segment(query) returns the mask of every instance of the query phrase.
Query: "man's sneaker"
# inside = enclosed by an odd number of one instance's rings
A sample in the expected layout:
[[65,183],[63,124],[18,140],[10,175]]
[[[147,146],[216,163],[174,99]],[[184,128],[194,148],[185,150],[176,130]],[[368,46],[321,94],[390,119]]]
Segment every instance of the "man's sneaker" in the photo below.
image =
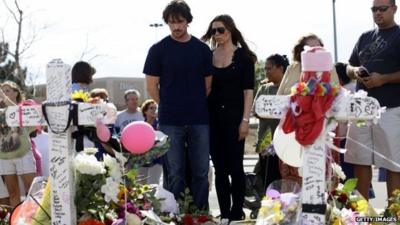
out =
[[229,225],[229,219],[225,218],[222,218],[219,223],[219,225]]

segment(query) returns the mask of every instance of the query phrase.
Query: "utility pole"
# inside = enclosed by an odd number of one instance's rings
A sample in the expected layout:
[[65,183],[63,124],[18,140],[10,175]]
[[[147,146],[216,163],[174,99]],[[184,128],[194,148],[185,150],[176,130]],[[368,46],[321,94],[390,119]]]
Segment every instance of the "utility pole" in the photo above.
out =
[[336,0],[332,0],[333,17],[333,25],[334,41],[334,61],[335,63],[338,62],[337,44],[337,39],[336,22],[336,11],[335,6]]

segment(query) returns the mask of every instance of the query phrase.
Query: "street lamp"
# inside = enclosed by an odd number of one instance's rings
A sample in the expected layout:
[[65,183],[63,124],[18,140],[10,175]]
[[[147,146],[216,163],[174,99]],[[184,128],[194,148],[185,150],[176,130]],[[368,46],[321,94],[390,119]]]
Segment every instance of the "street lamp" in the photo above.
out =
[[153,23],[149,24],[150,27],[154,27],[155,29],[155,40],[156,42],[158,38],[157,37],[157,28],[161,27],[164,25],[160,23]]
[[333,16],[333,26],[334,32],[333,30],[334,34],[334,58],[335,64],[338,60],[337,53],[337,40],[336,23],[336,11],[335,6],[336,0],[332,0]]

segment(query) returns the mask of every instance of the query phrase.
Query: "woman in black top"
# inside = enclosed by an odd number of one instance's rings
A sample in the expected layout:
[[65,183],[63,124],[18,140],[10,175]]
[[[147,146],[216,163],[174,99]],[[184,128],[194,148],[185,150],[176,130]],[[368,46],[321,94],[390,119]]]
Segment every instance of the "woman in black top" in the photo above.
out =
[[216,188],[221,214],[221,219],[222,223],[234,220],[240,220],[242,217],[245,187],[245,180],[243,166],[244,145],[245,139],[248,133],[250,112],[252,106],[254,82],[254,63],[257,61],[256,56],[248,47],[230,15],[219,15],[212,20],[205,35],[202,38],[203,41],[210,43],[213,53],[213,62],[214,70],[212,86],[212,90],[209,98],[210,122],[210,152],[215,169],[215,180]]

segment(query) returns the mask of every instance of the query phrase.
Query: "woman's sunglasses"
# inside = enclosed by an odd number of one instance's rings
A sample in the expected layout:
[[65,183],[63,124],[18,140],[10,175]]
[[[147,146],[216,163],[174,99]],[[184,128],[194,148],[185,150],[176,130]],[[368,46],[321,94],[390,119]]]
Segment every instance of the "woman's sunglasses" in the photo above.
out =
[[215,35],[216,33],[217,32],[221,34],[225,34],[224,33],[226,29],[223,27],[219,27],[215,28],[212,28],[211,31],[211,35]]

